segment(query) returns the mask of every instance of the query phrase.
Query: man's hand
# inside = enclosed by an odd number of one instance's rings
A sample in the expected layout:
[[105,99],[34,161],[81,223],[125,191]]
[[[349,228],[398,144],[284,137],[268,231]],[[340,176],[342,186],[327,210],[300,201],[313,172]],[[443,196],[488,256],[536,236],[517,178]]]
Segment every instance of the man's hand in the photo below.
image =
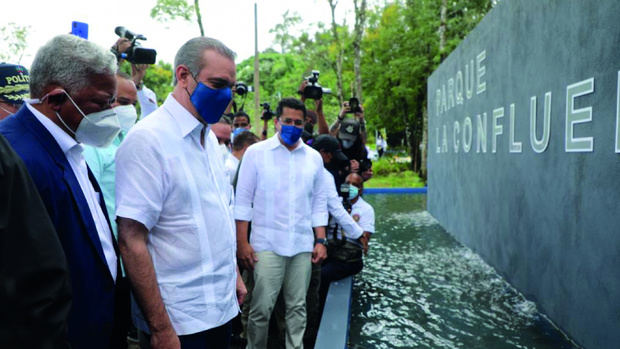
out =
[[300,98],[302,102],[305,102],[305,98],[306,99],[303,93],[303,90],[304,92],[306,85],[307,87],[308,82],[307,80],[303,80],[298,90],[298,93],[300,93]]
[[147,70],[148,66],[147,64],[131,64],[132,72],[132,79],[134,82],[137,88],[140,89],[142,82]]
[[315,102],[315,109],[318,115],[319,114],[323,113],[323,102],[322,98],[320,99],[316,99]]
[[242,279],[241,274],[239,268],[237,268],[237,269],[236,292],[239,305],[243,304],[244,301],[247,294],[247,289]]
[[364,113],[363,109],[361,105],[359,105],[360,110],[359,112],[355,112],[354,116],[360,123],[364,122]]
[[349,102],[348,101],[344,101],[341,109],[339,113],[338,118],[340,120],[342,120],[350,110]]
[[367,256],[368,252],[368,238],[364,235],[362,235],[359,239],[360,242],[362,243],[364,255]]
[[179,339],[176,333],[172,327],[168,327],[160,331],[152,331],[150,342],[152,349],[179,349],[181,348]]
[[327,250],[325,245],[319,243],[315,243],[314,249],[312,253],[312,263],[315,264],[319,264],[324,260],[327,258]]
[[359,171],[359,167],[360,165],[358,161],[354,159],[350,160],[350,172],[353,173],[357,173]]
[[114,45],[113,48],[119,53],[124,53],[130,46],[131,48],[131,41],[128,39],[124,37],[120,37]]
[[237,254],[238,261],[240,266],[245,269],[252,270],[254,269],[254,265],[258,260],[258,259],[253,249],[249,243],[245,242],[243,243],[238,243]]

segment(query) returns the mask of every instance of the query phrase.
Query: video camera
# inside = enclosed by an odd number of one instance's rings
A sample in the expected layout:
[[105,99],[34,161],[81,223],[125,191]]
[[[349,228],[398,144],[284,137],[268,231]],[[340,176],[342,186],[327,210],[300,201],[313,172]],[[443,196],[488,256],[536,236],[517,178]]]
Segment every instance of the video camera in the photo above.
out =
[[301,93],[305,98],[313,99],[317,100],[322,98],[323,94],[331,94],[331,89],[321,87],[321,86],[318,82],[318,80],[320,73],[318,70],[313,70],[310,76],[308,76],[304,79],[309,82]]
[[259,105],[262,107],[263,107],[263,112],[261,116],[261,120],[269,120],[271,119],[276,115],[271,111],[270,104],[266,102]]
[[359,99],[355,98],[357,97],[353,97],[349,99],[349,111],[348,109],[347,113],[361,113],[362,111],[360,105]]
[[131,45],[128,49],[121,53],[114,47],[110,50],[117,56],[117,60],[124,59],[134,64],[154,64],[156,61],[156,50],[147,48],[143,48],[137,40],[148,40],[143,34],[136,34],[121,26],[115,27],[115,32],[119,37],[128,39],[131,43]]

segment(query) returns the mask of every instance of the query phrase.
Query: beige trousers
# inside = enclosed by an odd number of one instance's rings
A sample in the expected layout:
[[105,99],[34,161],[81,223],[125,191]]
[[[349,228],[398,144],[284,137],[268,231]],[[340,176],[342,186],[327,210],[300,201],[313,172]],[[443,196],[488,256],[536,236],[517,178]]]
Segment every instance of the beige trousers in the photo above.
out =
[[311,253],[301,253],[291,257],[283,257],[269,251],[257,252],[258,261],[254,268],[254,287],[250,307],[247,330],[248,349],[265,349],[267,345],[269,322],[276,300],[281,289],[283,293],[286,312],[285,316],[286,328],[286,349],[293,349],[303,348],[303,337],[306,326],[306,297],[311,275]]

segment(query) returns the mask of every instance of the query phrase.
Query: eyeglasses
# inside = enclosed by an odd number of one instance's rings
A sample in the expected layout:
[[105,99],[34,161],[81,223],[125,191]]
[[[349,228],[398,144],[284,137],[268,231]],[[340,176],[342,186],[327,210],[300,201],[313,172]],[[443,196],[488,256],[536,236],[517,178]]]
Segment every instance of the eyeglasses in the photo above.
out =
[[236,128],[246,128],[250,125],[247,123],[233,123],[233,127]]
[[285,125],[290,125],[294,124],[296,126],[303,126],[304,124],[304,120],[297,119],[285,118],[286,119],[281,119],[280,122]]

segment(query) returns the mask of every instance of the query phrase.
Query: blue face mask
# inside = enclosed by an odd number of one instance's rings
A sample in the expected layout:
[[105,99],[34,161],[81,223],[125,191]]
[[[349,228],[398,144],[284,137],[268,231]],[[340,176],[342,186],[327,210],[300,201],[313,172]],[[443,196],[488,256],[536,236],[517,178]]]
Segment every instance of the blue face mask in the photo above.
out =
[[228,106],[232,98],[232,93],[229,87],[218,89],[213,89],[201,82],[198,82],[197,86],[191,95],[190,100],[200,116],[201,116],[206,123],[211,124],[218,122]]
[[300,138],[303,132],[303,129],[301,128],[296,127],[292,125],[283,125],[282,123],[280,132],[280,136],[283,142],[290,146],[291,146],[295,145]]

